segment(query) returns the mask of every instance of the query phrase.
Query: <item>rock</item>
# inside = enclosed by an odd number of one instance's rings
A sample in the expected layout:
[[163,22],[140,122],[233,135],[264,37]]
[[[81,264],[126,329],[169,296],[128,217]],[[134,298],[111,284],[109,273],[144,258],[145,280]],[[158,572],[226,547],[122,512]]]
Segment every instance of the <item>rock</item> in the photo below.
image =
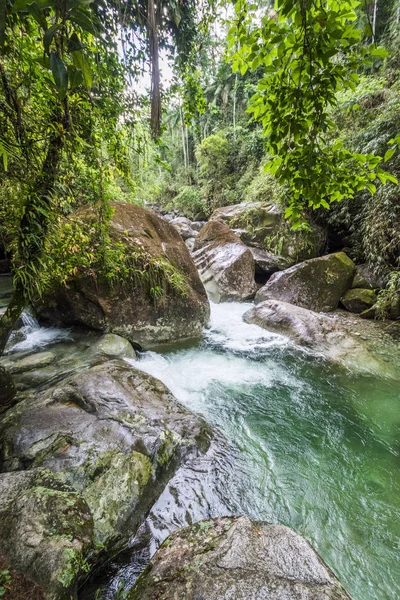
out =
[[[134,251],[141,248],[150,262],[172,266],[182,279],[183,289],[176,289],[164,280],[157,283],[160,294],[154,295],[150,287],[132,280],[122,285],[110,286],[107,280],[99,276],[76,277],[52,295],[37,310],[42,319],[57,325],[84,325],[107,333],[111,332],[126,338],[133,343],[145,349],[153,348],[160,345],[199,337],[209,317],[209,305],[207,297],[187,247],[175,228],[152,212],[131,204],[115,203],[113,207],[115,211],[111,223],[110,236]],[[84,218],[89,219],[85,212]]]
[[352,288],[362,288],[372,290],[381,289],[386,287],[386,281],[384,277],[376,274],[371,265],[364,263],[356,266],[356,272],[352,284]]
[[[327,314],[322,314],[278,300],[268,300],[258,304],[243,315],[244,322],[258,325],[264,329],[287,337],[297,344],[312,350],[321,355],[327,360],[337,363],[357,372],[369,374],[373,373],[380,377],[388,377],[399,380],[398,366],[400,359],[400,348],[396,335],[392,335],[383,330],[383,323],[366,321],[357,316],[343,311]],[[383,353],[377,353],[377,347],[385,349]]]
[[185,217],[178,217],[170,221],[171,225],[175,227],[183,239],[186,240],[190,238],[195,238],[199,233],[191,227],[191,221]]
[[189,250],[192,251],[194,247],[195,239],[196,238],[189,238],[185,240],[185,243]]
[[256,296],[256,302],[261,302],[270,299],[276,299],[319,312],[327,312],[336,309],[342,296],[351,285],[354,276],[355,266],[352,260],[342,252],[308,260],[294,266],[284,271],[273,274],[265,286],[260,289]]
[[246,517],[226,517],[200,522],[171,534],[152,559],[148,567],[139,578],[134,588],[128,593],[127,600],[153,600],[157,599],[182,600],[276,600],[351,600],[350,596],[322,560],[305,540],[288,527],[261,522],[252,522]]
[[116,357],[135,358],[136,354],[130,342],[126,339],[122,337],[115,334],[105,334],[96,344],[95,348],[93,349],[95,353],[102,354],[111,357]]
[[94,520],[94,542],[106,552],[116,551],[124,546],[130,536],[134,534],[146,514],[178,467],[187,459],[207,450],[210,434],[204,422],[181,406],[162,383],[150,376],[132,367],[123,360],[112,360],[91,368],[45,392],[25,399],[4,414],[0,427],[0,441],[1,472],[45,468],[55,473],[60,481],[72,487],[86,501]]
[[343,297],[342,296],[341,302],[346,309],[350,312],[359,314],[366,310],[370,309],[375,303],[377,299],[377,295],[375,291],[371,289],[361,288],[354,288],[347,291]]
[[1,550],[8,563],[44,590],[47,600],[68,600],[72,597],[76,598],[76,584],[78,577],[89,568],[86,558],[93,541],[93,521],[87,504],[76,491],[60,482],[50,471],[41,468],[25,471],[0,474],[0,540]]
[[191,225],[192,229],[197,232],[201,231],[202,228],[206,225],[206,221],[195,221],[191,223]]
[[49,351],[32,354],[14,362],[12,364],[10,367],[11,373],[20,373],[30,371],[50,365],[55,359],[54,353]]
[[256,272],[261,273],[270,274],[287,269],[293,264],[293,261],[282,256],[275,255],[271,253],[261,249],[253,247],[250,247],[255,263],[256,268]]
[[251,252],[235,234],[221,221],[215,220],[209,222],[201,231],[196,239],[193,250],[193,257],[203,283],[213,302],[228,301],[242,301],[253,297],[257,289],[254,278],[255,272],[254,260]]
[[4,367],[0,365],[0,414],[4,409],[9,407],[16,394],[16,391],[13,379],[11,375]]
[[289,223],[284,218],[282,209],[277,205],[272,203],[252,202],[218,208],[213,213],[210,220],[219,220],[224,222],[232,229],[236,230],[239,236],[245,244],[265,250],[288,259],[293,263],[319,256],[326,244],[326,232],[316,224],[309,222],[310,230],[298,232],[292,231]]

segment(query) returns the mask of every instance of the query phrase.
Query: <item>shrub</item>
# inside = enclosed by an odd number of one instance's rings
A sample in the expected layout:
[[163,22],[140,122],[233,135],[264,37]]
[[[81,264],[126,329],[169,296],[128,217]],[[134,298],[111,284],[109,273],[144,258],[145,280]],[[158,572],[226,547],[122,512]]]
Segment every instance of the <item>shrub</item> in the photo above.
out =
[[207,210],[207,205],[203,195],[199,188],[192,186],[185,186],[173,200],[172,203],[173,207],[180,213],[192,219],[196,218],[199,215],[206,216]]

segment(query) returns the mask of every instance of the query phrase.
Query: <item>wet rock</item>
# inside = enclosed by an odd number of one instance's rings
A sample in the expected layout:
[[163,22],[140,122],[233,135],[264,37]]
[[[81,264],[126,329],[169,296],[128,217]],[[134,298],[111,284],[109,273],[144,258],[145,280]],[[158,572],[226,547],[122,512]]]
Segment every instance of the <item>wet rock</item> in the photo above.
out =
[[48,470],[39,468],[26,471],[0,474],[0,540],[1,550],[7,561],[14,568],[40,587],[48,600],[65,600],[76,597],[76,584],[78,577],[88,569],[87,555],[93,541],[93,522],[88,505],[75,490],[63,484]]
[[16,392],[15,385],[13,379],[11,375],[4,367],[0,365],[0,413],[6,408],[8,408],[12,402],[15,396]]
[[53,352],[48,351],[32,354],[21,359],[11,363],[10,368],[11,372],[16,373],[20,373],[30,371],[50,365],[55,360],[55,356]]
[[193,252],[193,257],[203,283],[213,302],[230,301],[242,301],[253,297],[257,288],[254,280],[255,270],[254,260],[251,252],[239,238],[221,221],[215,220],[209,222],[201,231],[195,241]]
[[308,260],[294,266],[284,271],[273,274],[265,286],[260,289],[256,296],[256,303],[271,299],[281,300],[301,307],[320,312],[327,312],[336,309],[342,296],[350,287],[354,276],[355,266],[352,260],[342,252]]
[[227,224],[230,228],[235,230],[245,244],[267,250],[273,254],[289,259],[293,263],[315,257],[321,254],[326,243],[326,231],[314,223],[309,223],[310,229],[306,231],[296,232],[292,231],[290,226],[284,218],[283,211],[278,205],[271,203],[254,202],[223,207],[215,210],[209,220],[219,220]]
[[189,238],[185,240],[185,243],[189,250],[192,251],[194,247],[195,242],[195,238],[193,237],[194,238]]
[[[169,343],[199,337],[209,317],[209,304],[206,294],[186,245],[174,227],[152,212],[131,204],[115,203],[113,207],[115,211],[111,223],[110,236],[134,251],[141,248],[150,261],[163,261],[172,266],[183,279],[183,290],[176,289],[167,283],[167,279],[158,288],[162,295],[154,297],[149,288],[133,280],[119,286],[111,286],[99,273],[94,277],[76,277],[65,286],[50,297],[38,309],[41,318],[56,325],[84,325],[108,333],[115,333],[146,349]],[[84,213],[83,218],[91,218]]]
[[186,240],[190,238],[195,238],[199,233],[191,227],[191,221],[185,217],[179,217],[171,220],[170,222],[177,230],[183,239]]
[[190,223],[193,230],[198,232],[206,225],[206,221],[195,221]]
[[179,530],[167,539],[152,559],[149,566],[138,580],[136,585],[128,595],[128,600],[153,600],[157,599],[180,600],[201,600],[351,600],[350,596],[322,560],[303,538],[287,527],[261,522],[252,522],[246,517],[226,517],[212,520],[202,521],[190,527]]
[[344,366],[358,372],[399,379],[398,364],[400,360],[400,347],[395,333],[386,332],[382,322],[365,321],[357,315],[341,311],[328,314],[322,314],[291,304],[276,300],[268,300],[258,304],[243,315],[244,322],[258,325],[264,329],[287,337],[299,345],[308,348],[321,355],[326,359]]
[[341,302],[346,309],[350,312],[359,314],[366,310],[370,309],[375,303],[377,299],[377,293],[372,289],[358,288],[354,288],[347,291],[343,297],[342,296]]
[[94,541],[107,552],[121,548],[136,530],[174,472],[185,460],[207,450],[210,437],[209,430],[202,420],[189,412],[180,405],[161,382],[120,360],[112,360],[91,368],[48,391],[25,399],[4,414],[0,427],[1,471],[12,471],[42,467],[56,473],[58,479],[71,487],[84,498],[94,519]]
[[261,249],[252,247],[250,249],[254,259],[256,268],[256,272],[268,274],[272,274],[276,272],[284,270],[293,265],[293,261],[282,256],[276,255]]
[[135,358],[136,354],[130,342],[126,339],[122,337],[115,334],[104,334],[96,344],[94,350],[93,348],[94,353],[99,354],[105,355],[111,357],[116,357]]
[[352,285],[352,288],[362,288],[372,290],[381,289],[386,286],[386,281],[384,277],[377,274],[373,269],[371,265],[364,263],[356,266],[356,270]]

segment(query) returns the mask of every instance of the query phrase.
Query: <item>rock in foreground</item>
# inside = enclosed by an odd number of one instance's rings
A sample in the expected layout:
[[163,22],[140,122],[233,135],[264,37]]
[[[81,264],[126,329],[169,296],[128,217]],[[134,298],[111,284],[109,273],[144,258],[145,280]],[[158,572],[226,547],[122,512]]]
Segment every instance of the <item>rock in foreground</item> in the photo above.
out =
[[215,220],[208,223],[200,232],[194,243],[193,257],[203,283],[213,302],[234,301],[242,301],[253,297],[257,289],[254,278],[255,272],[255,263],[250,249],[222,222]]
[[236,600],[352,600],[347,592],[307,542],[292,530],[284,526],[251,521],[246,517],[226,517],[201,522],[172,534],[163,544],[128,596],[128,600]]
[[256,303],[271,299],[279,300],[318,312],[328,312],[336,309],[342,296],[351,286],[355,271],[355,264],[345,253],[341,252],[308,260],[273,275],[264,287],[259,290],[256,296]]
[[[0,428],[0,490],[3,503],[0,507],[0,530],[8,523],[7,544],[2,544],[2,552],[18,571],[28,570],[26,563],[31,555],[29,577],[47,592],[61,588],[67,592],[75,583],[87,559],[95,565],[101,552],[103,559],[124,547],[179,466],[207,450],[210,439],[209,431],[204,422],[181,406],[161,382],[119,360],[112,360],[84,371],[72,379],[44,393],[25,399],[5,413]],[[11,480],[12,475],[23,479],[18,496],[23,504],[21,508],[5,500],[15,487]],[[64,533],[67,540],[70,531],[78,557],[72,555],[67,542],[58,540]],[[75,505],[88,516],[79,520],[69,523]],[[52,481],[39,484],[35,474],[39,470],[50,474]],[[51,572],[47,573],[46,566],[53,546],[60,552],[54,555]],[[72,556],[67,578],[64,557]],[[92,522],[89,542],[85,522]],[[13,522],[15,512],[24,532]],[[52,526],[53,521],[65,529],[61,530]],[[65,598],[61,593],[54,598]],[[47,545],[43,546],[43,535]]]
[[130,281],[118,286],[112,286],[100,276],[76,277],[52,296],[48,298],[43,306],[38,307],[40,316],[47,321],[57,325],[83,325],[105,332],[115,333],[146,349],[159,345],[199,337],[209,317],[209,305],[207,297],[189,252],[183,240],[175,228],[152,212],[131,204],[113,203],[114,213],[111,223],[110,234],[112,239],[135,251],[140,250],[144,252],[148,261],[166,261],[179,275],[184,277],[184,293],[169,287],[161,297],[152,295],[146,288],[137,281]]

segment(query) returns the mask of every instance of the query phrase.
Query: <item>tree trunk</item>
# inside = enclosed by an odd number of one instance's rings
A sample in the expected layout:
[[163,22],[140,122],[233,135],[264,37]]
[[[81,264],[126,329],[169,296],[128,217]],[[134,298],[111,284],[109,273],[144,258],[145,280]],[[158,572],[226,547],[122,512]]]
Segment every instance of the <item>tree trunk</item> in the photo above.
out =
[[0,355],[4,354],[3,353],[11,333],[25,306],[25,300],[24,295],[21,289],[16,289],[4,315],[0,319]]
[[377,1],[379,0],[374,0],[373,14],[372,27],[372,43],[376,42],[375,41],[376,33],[377,13]]
[[158,24],[160,16],[160,9],[155,7],[154,0],[148,0],[148,27],[149,43],[151,70],[151,128],[153,137],[157,138],[160,134],[161,122],[161,101],[160,82],[159,59],[158,34]]

